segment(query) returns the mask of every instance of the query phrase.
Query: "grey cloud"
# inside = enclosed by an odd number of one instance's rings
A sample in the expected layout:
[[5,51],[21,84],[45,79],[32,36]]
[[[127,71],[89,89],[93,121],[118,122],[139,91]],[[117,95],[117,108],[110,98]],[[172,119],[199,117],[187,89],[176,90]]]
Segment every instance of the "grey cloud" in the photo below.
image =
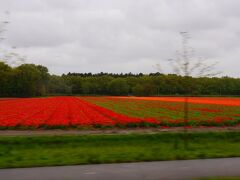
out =
[[162,64],[164,72],[171,72],[171,68],[167,65],[166,60],[175,56],[175,51],[180,48],[181,43],[179,35],[179,31],[188,30],[192,37],[190,43],[195,49],[197,57],[201,57],[215,61],[219,61],[219,69],[223,69],[225,74],[239,77],[237,65],[240,65],[238,58],[240,54],[240,14],[238,8],[240,4],[239,0],[135,0],[123,0],[119,1],[107,0],[70,0],[66,2],[65,0],[10,0],[6,1],[0,0],[0,11],[3,12],[7,10],[11,12],[10,19],[11,23],[8,27],[7,37],[4,46],[18,46],[17,51],[28,56],[28,61],[41,64],[48,66],[52,73],[66,73],[70,71],[81,72],[98,72],[102,71],[113,72],[153,72],[157,70],[153,66],[158,63]]

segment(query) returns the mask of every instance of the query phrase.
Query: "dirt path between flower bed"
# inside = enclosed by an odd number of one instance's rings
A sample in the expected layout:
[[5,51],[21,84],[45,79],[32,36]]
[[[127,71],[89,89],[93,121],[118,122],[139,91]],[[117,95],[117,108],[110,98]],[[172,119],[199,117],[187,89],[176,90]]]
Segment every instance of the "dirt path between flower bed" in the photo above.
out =
[[[173,128],[146,128],[126,129],[116,129],[118,128],[111,129],[107,129],[103,130],[103,129],[83,130],[71,130],[73,129],[67,130],[56,130],[58,129],[52,130],[0,130],[0,136],[43,136],[48,135],[46,136],[57,135],[87,135],[91,134],[95,135],[112,134],[131,134],[135,133],[140,134],[149,134],[163,132],[183,132],[185,128],[181,127],[177,127]],[[227,131],[225,132],[232,131],[240,131],[240,127],[202,127],[200,128],[188,128],[189,133],[190,132],[222,132]]]

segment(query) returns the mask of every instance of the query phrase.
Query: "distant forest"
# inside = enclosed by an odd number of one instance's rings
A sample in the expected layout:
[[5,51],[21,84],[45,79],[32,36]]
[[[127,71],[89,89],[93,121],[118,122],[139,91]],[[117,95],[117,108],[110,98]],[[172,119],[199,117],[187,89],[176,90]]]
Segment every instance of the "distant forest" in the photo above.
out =
[[140,96],[185,95],[186,93],[184,86],[187,80],[190,85],[191,95],[199,96],[206,95],[220,96],[221,95],[240,96],[240,78],[223,77],[219,78],[215,77],[210,78],[206,77],[197,78],[191,77],[184,77],[173,74],[163,74],[159,73],[141,74],[143,73],[135,74],[129,73],[125,74],[99,73],[95,74],[89,73],[70,73],[59,76],[55,75],[50,75],[47,68],[41,65],[29,64],[23,64],[17,67],[11,67],[5,63],[0,62],[0,97],[29,97],[53,95],[129,95]]

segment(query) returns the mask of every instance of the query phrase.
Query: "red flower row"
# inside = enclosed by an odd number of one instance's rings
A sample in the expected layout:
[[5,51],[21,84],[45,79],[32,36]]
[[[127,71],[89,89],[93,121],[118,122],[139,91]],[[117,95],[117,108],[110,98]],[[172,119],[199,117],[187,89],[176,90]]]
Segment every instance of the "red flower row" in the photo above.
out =
[[26,126],[24,127],[31,126],[37,127],[42,126],[89,126],[93,125],[112,126],[119,124],[125,125],[131,123],[140,123],[145,122],[158,124],[159,122],[152,118],[141,119],[139,118],[130,117],[120,114],[114,112],[105,108],[89,103],[78,98],[72,97],[55,97],[53,98],[45,98],[19,99],[8,101],[1,101],[0,106],[0,126],[3,127]]

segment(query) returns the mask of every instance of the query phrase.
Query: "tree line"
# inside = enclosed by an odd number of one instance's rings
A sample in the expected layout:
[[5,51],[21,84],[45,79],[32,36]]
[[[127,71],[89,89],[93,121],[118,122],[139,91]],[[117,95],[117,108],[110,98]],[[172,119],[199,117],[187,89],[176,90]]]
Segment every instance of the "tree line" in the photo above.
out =
[[[0,96],[5,97],[28,97],[52,95],[123,95],[146,96],[169,95],[184,95],[187,93],[185,88],[186,78],[175,74],[163,74],[159,73],[141,74],[143,73],[136,74],[128,73],[124,74],[100,73],[95,74],[89,73],[72,73],[64,74],[60,76],[56,75],[50,75],[47,68],[41,65],[29,64],[23,64],[17,67],[11,67],[5,63],[0,62]],[[200,77],[202,78],[187,77],[188,83],[191,87],[191,95],[201,96],[202,95],[233,95],[237,96],[240,95],[240,78],[224,77]]]
[[13,68],[6,64],[2,62],[0,62],[0,96],[5,97],[3,96],[12,97],[25,97],[42,96],[46,95],[48,90],[48,84],[50,77],[48,70],[46,67],[40,65],[28,64],[23,64],[17,67]]

